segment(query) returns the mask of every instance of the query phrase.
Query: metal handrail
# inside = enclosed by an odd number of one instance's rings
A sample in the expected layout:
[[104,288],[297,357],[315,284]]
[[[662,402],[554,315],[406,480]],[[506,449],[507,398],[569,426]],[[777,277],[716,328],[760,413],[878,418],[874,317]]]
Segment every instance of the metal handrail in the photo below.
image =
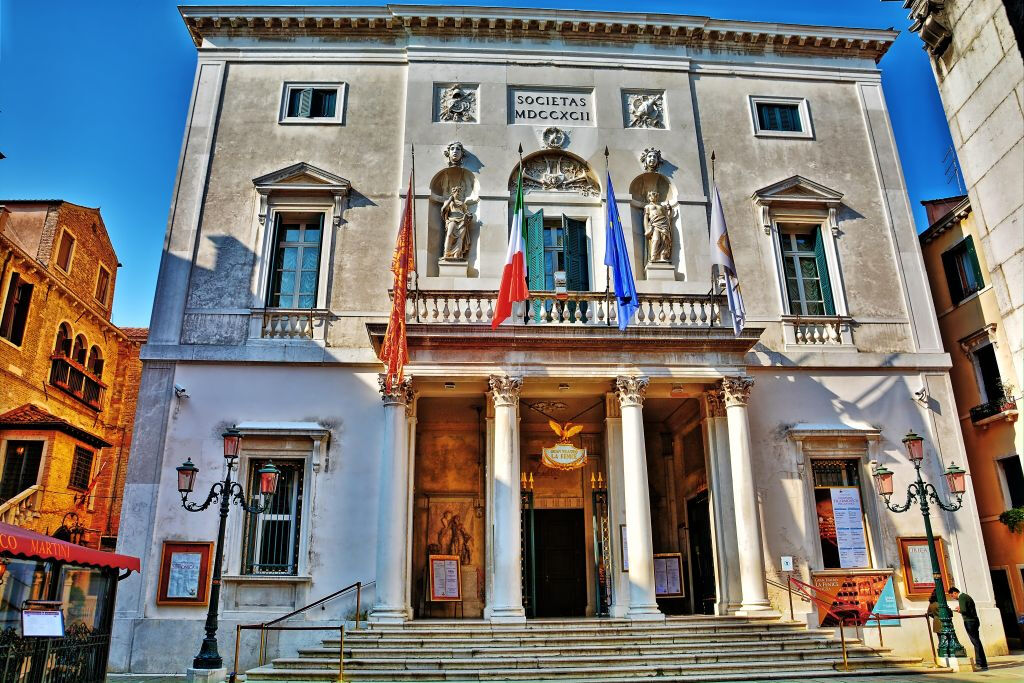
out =
[[361,590],[363,586],[369,586],[375,584],[375,580],[365,583],[358,581],[316,601],[269,622],[264,622],[264,625],[269,626],[273,625],[290,618],[307,610],[325,603],[343,594],[355,589],[357,593],[356,608],[356,629],[359,629],[359,617],[361,598]]

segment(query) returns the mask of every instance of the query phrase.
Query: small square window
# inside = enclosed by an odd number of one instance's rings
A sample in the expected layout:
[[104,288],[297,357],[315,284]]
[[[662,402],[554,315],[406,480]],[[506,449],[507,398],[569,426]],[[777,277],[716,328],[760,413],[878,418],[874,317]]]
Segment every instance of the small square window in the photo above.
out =
[[74,249],[75,241],[74,237],[66,231],[62,231],[57,252],[56,265],[66,272],[69,272]]
[[280,118],[281,123],[342,123],[342,116],[344,105],[344,84],[286,84]]
[[68,487],[83,490],[87,490],[90,483],[94,452],[76,446],[74,454]]
[[755,135],[759,137],[786,137],[809,138],[813,137],[807,100],[802,98],[789,98],[761,97],[751,96],[750,101]]
[[96,285],[95,297],[101,304],[106,305],[110,280],[110,274],[104,266],[99,266]]

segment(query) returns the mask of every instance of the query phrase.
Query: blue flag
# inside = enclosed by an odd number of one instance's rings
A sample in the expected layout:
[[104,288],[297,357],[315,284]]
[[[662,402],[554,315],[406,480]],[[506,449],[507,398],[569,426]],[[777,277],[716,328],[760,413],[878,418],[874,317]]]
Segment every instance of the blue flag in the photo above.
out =
[[605,265],[610,268],[614,292],[618,305],[618,326],[620,330],[625,330],[639,306],[636,288],[629,257],[616,203],[610,175],[607,174],[607,221]]

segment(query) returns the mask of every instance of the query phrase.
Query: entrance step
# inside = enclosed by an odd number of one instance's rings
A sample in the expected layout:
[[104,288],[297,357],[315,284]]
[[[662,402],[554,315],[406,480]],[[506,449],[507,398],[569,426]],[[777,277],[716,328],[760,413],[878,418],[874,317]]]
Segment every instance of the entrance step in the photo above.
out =
[[[423,621],[400,625],[375,625],[345,634],[344,671],[346,681],[434,682],[527,681],[534,683],[569,683],[573,682],[626,683],[656,677],[660,681],[758,681],[830,676],[843,669],[842,649],[830,630],[816,629],[774,618],[698,617],[632,624],[624,620],[543,620],[514,625],[494,625],[480,621]],[[336,637],[325,639],[319,647],[301,648],[295,657],[282,657],[247,673],[246,681],[256,683],[308,683],[338,680],[340,640]],[[887,675],[941,671],[922,664],[920,659],[894,656],[890,651],[870,648],[857,639],[847,639],[848,675]]]

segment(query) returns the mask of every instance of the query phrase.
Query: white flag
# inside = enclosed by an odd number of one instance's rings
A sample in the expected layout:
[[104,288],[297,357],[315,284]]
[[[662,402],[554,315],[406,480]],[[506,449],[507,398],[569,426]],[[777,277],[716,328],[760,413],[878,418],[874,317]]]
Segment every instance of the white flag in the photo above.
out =
[[729,240],[728,233],[719,193],[716,184],[713,188],[710,235],[711,261],[712,265],[719,265],[725,277],[727,300],[733,319],[734,332],[738,336],[744,327],[746,316],[737,273]]

